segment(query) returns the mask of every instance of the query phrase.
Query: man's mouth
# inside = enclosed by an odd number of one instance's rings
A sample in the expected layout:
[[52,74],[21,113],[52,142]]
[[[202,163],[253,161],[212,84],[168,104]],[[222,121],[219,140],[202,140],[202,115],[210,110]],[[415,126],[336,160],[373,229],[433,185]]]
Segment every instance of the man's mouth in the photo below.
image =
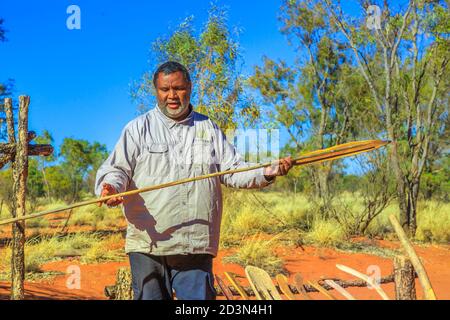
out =
[[180,102],[169,102],[168,101],[167,106],[172,109],[176,109],[180,106]]

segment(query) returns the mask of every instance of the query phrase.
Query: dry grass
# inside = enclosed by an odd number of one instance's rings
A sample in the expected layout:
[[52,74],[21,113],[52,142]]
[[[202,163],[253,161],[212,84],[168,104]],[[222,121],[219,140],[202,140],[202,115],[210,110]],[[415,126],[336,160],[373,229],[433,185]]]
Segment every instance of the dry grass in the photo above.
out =
[[96,263],[110,261],[123,261],[125,258],[125,254],[123,250],[123,238],[121,234],[114,234],[99,242],[93,243],[81,258],[81,263]]
[[450,204],[439,203],[434,201],[421,202],[418,209],[417,220],[418,229],[417,227],[416,239],[423,242],[442,243],[450,243]]
[[49,227],[50,224],[48,219],[44,217],[37,217],[39,218],[34,218],[26,221],[26,227],[31,228],[45,228]]
[[116,227],[123,218],[122,212],[120,208],[112,208],[110,209],[105,206],[99,207],[93,205],[89,205],[91,206],[82,207],[75,210],[69,221],[69,226],[91,226],[97,230],[104,229],[110,229]]
[[[222,223],[221,244],[222,248],[242,245],[242,237],[262,232],[273,234],[292,232],[300,235],[309,243],[326,246],[336,246],[346,241],[344,234],[348,234],[349,225],[340,225],[333,219],[323,220],[319,218],[319,214],[314,211],[314,207],[308,200],[305,194],[298,194],[274,192],[260,192],[252,190],[239,190],[225,193],[224,213]],[[417,213],[417,227],[416,240],[423,242],[450,243],[450,204],[433,201],[419,201]],[[387,217],[391,214],[399,215],[398,203],[393,202],[370,223],[365,234],[370,237],[382,237],[388,239],[393,239],[393,230]],[[346,215],[346,210],[339,210],[339,205],[343,205],[356,214],[363,211],[363,204],[359,195],[346,192],[340,195],[334,204],[340,214]],[[347,223],[354,223],[351,217],[344,217],[343,221]]]
[[[305,194],[298,194],[275,192],[263,192],[252,190],[232,190],[224,188],[224,209],[221,228],[220,248],[238,247],[237,253],[229,259],[244,265],[250,264],[272,270],[278,270],[283,264],[273,251],[275,244],[288,245],[295,245],[305,243],[321,246],[334,247],[344,250],[366,250],[363,248],[349,243],[345,235],[345,226],[341,226],[334,220],[321,220]],[[82,252],[81,260],[85,263],[120,260],[124,258],[122,235],[105,236],[98,234],[79,233],[62,238],[47,238],[28,241],[26,245],[26,272],[38,274],[42,263],[57,259],[55,254],[77,250]],[[416,240],[421,242],[450,243],[450,204],[433,201],[420,201],[418,207]],[[120,208],[110,209],[104,207],[88,206],[75,210],[69,221],[69,226],[92,226],[94,230],[118,230],[117,225],[124,219]],[[398,207],[396,203],[392,203],[369,225],[366,235],[373,237],[380,236],[389,239],[393,234],[388,218],[390,214],[398,214]],[[361,201],[354,194],[344,193],[339,197],[339,201],[343,202],[357,212],[363,209]],[[8,245],[0,249],[0,272],[9,272],[11,249]],[[27,221],[27,227],[44,228],[48,226],[48,216]],[[62,202],[55,202],[37,207],[38,211],[59,208],[66,205]],[[257,235],[262,232],[271,235],[278,235],[272,240],[263,240]],[[3,219],[10,216],[5,204],[0,215]],[[375,252],[374,248],[366,249]]]
[[268,240],[262,239],[260,235],[255,235],[239,247],[235,254],[224,258],[224,262],[232,263],[236,263],[244,267],[250,265],[258,267],[263,269],[273,276],[283,271],[283,262],[275,253],[274,249],[277,245],[278,237],[276,236]]
[[[55,237],[37,238],[27,241],[25,247],[25,271],[27,274],[27,278],[32,277],[33,274],[38,274],[42,273],[41,267],[44,263],[61,260],[59,256],[71,254],[81,255],[80,260],[83,263],[92,263],[110,261],[120,261],[126,258],[123,252],[123,238],[121,234],[115,234],[104,237],[96,233],[78,233],[62,237]],[[0,278],[9,278],[11,269],[10,265],[12,249],[10,244],[0,249]]]
[[306,234],[305,240],[309,243],[320,246],[329,247],[334,247],[344,242],[346,238],[344,230],[340,224],[333,220],[322,220],[318,218],[313,222],[311,230]]

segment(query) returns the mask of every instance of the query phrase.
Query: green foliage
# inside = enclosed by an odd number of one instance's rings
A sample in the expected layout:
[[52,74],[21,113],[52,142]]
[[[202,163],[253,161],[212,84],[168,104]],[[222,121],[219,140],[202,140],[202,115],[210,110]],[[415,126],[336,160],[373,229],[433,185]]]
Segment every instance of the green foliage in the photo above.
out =
[[102,145],[97,142],[92,143],[92,144],[85,140],[79,140],[71,138],[65,138],[60,148],[60,155],[63,159],[61,166],[62,171],[69,179],[71,185],[70,200],[79,200],[80,193],[79,193],[83,186],[83,182],[87,179],[89,171],[94,171],[94,173],[101,163],[107,156],[106,146]]
[[12,193],[12,171],[9,167],[8,169],[0,171],[0,199],[3,203],[2,214],[7,211],[6,210],[6,206],[11,207],[13,194]]
[[46,175],[49,187],[52,191],[52,196],[56,198],[56,199],[60,199],[69,200],[71,196],[72,189],[72,182],[67,174],[61,166],[56,165],[45,168]]
[[[425,197],[430,198],[433,194],[447,200],[448,171],[442,165],[448,145],[448,121],[450,54],[448,7],[442,1],[432,2],[410,2],[403,8],[398,9],[387,2],[380,4],[382,12],[380,33],[364,27],[364,21],[349,14],[342,3],[325,0],[283,0],[279,16],[282,25],[281,32],[287,36],[289,44],[298,51],[298,58],[294,64],[288,65],[283,61],[275,62],[266,56],[248,80],[248,84],[261,96],[261,101],[273,111],[269,113],[271,123],[285,128],[290,136],[289,147],[297,152],[328,147],[351,140],[376,139],[386,136],[395,141],[397,148],[390,148],[391,167],[382,169],[394,173],[387,176],[383,183],[390,186],[395,179],[397,192],[391,191],[397,196],[402,219],[413,232],[415,228],[415,209],[419,196],[419,184]],[[351,186],[342,173],[343,161],[306,168],[307,177],[312,183],[314,194],[323,214],[330,215],[331,202],[334,195],[349,187],[365,196],[367,200],[365,211],[372,217],[380,212],[386,202],[386,197],[380,193],[370,192],[365,187],[367,183]],[[367,178],[373,175],[370,170],[362,174]],[[366,11],[367,3],[361,1],[361,9]],[[287,181],[297,181],[291,175]]]
[[45,195],[44,186],[44,181],[42,173],[38,167],[38,160],[30,157],[29,162],[28,172],[27,187],[27,195],[28,199],[32,204],[36,204],[38,197],[42,197]]
[[[56,199],[63,200],[67,202],[72,202],[81,198],[83,192],[93,193],[96,172],[98,168],[107,156],[106,146],[96,142],[91,143],[85,140],[79,140],[72,138],[65,138],[61,144],[59,154],[54,154],[48,157],[37,157],[29,159],[28,181],[27,182],[28,198],[32,211],[38,204],[38,199],[45,198],[46,203]],[[0,188],[0,199],[8,199],[11,195],[12,188],[11,179],[11,169],[0,172],[0,181],[2,181]],[[51,135],[48,131],[44,130],[42,134],[35,138],[35,142],[39,144],[53,144],[53,139]]]
[[431,166],[427,167],[426,172],[422,175],[421,184],[421,189],[424,196],[427,199],[434,197],[440,200],[448,202],[449,201],[450,187],[450,158],[449,154],[446,154],[434,160]]
[[[169,60],[177,61],[185,65],[189,70],[193,84],[193,93],[191,100],[197,111],[207,115],[212,119],[224,130],[236,128],[239,123],[249,123],[259,118],[259,110],[249,97],[243,94],[243,80],[240,75],[239,63],[240,55],[239,43],[236,39],[238,32],[231,29],[228,25],[227,12],[224,8],[212,3],[208,13],[208,18],[202,27],[200,32],[196,33],[194,29],[194,16],[187,17],[170,35],[157,38],[152,45],[152,69],[156,69],[156,65]],[[153,76],[151,72],[146,72],[139,81],[134,84],[131,95],[138,102],[140,111],[145,111],[155,104],[153,82]]]

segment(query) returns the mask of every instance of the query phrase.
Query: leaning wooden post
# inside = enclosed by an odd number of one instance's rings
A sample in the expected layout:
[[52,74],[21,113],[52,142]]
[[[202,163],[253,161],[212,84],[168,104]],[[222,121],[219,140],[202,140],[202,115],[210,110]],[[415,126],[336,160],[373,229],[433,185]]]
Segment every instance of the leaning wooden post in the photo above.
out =
[[415,271],[413,266],[411,262],[407,257],[403,256],[395,256],[394,259],[394,272],[395,286],[396,300],[416,300],[415,279]]
[[[20,217],[25,215],[25,207],[26,187],[28,172],[28,109],[30,100],[28,96],[19,96],[19,103],[18,138],[16,145],[16,152],[13,164],[13,171],[14,185],[13,185],[15,205],[13,207],[13,217]],[[24,261],[25,233],[25,221],[18,221],[12,225],[12,249],[11,274],[12,278],[11,291],[11,300],[22,300],[24,297],[24,289],[25,267]]]
[[424,267],[411,244],[405,232],[395,216],[390,214],[389,218],[392,225],[399,239],[415,270],[418,276],[419,280],[424,292],[425,299],[430,300],[436,300],[436,296],[432,287],[429,279]]

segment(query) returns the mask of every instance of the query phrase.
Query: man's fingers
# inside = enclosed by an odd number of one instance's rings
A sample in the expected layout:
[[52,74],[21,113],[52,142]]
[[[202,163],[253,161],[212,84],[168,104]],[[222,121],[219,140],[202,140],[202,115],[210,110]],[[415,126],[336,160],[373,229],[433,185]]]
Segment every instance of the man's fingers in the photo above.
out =
[[284,175],[286,175],[292,166],[292,161],[291,157],[286,157],[288,158],[283,158],[279,160],[278,166],[275,174],[283,176]]
[[[102,187],[101,197],[104,197],[112,195],[117,193],[117,192],[113,186],[109,184],[105,183]],[[100,208],[104,202],[105,203],[109,206],[116,206],[122,203],[123,201],[123,197],[113,197],[107,200],[97,203]]]
[[106,204],[109,206],[116,206],[122,203],[123,201],[123,197],[116,197],[106,200]]

